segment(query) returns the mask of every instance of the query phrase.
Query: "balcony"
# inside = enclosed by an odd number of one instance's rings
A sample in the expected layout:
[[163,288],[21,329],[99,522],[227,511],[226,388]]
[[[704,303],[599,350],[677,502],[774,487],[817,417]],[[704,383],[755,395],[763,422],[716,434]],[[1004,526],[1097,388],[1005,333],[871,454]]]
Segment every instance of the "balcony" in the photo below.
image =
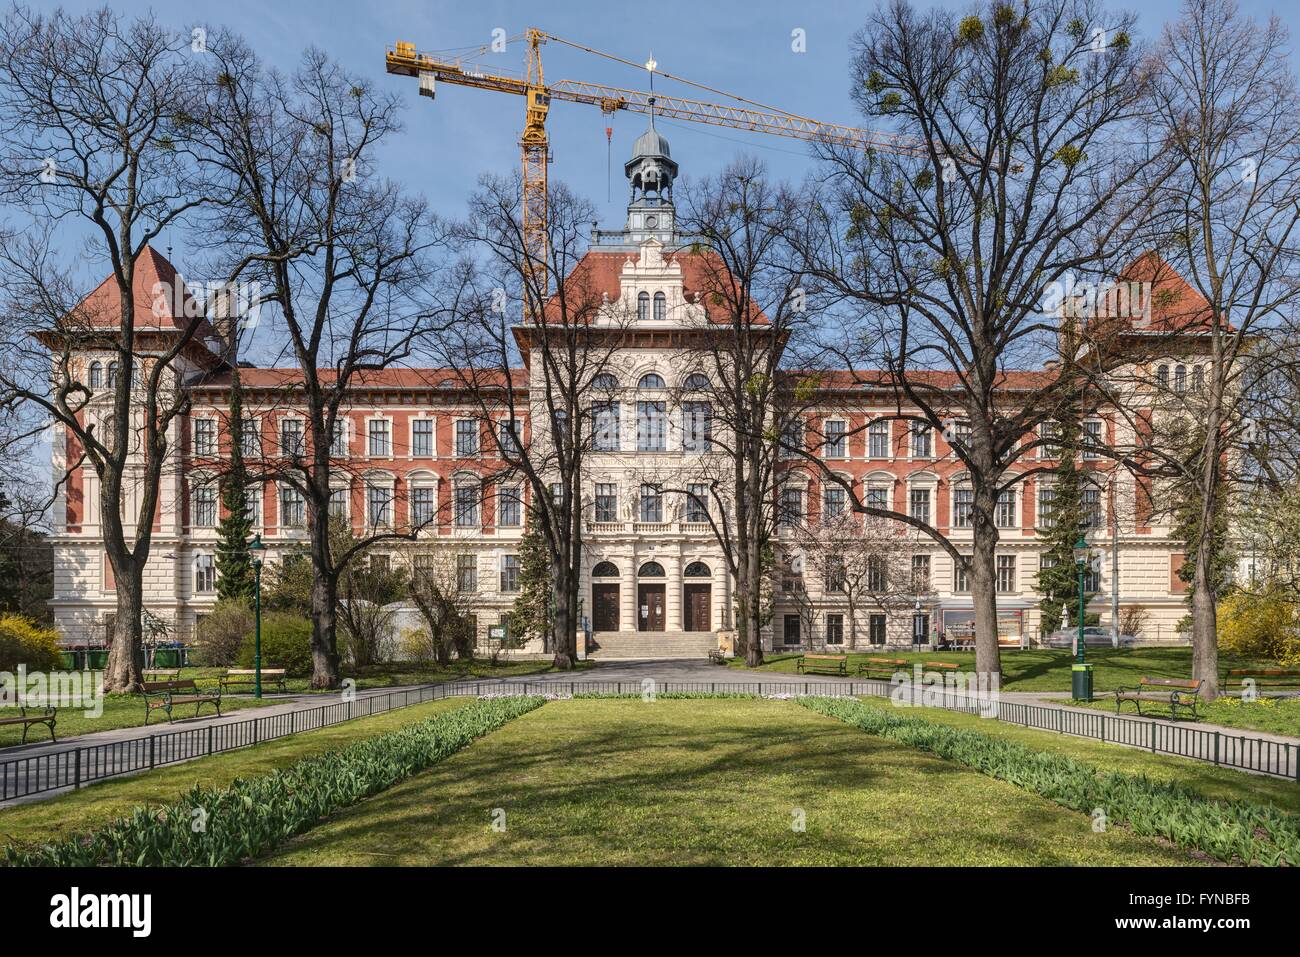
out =
[[647,522],[635,521],[594,522],[588,521],[583,524],[586,535],[597,537],[608,536],[650,535],[654,536],[677,535],[697,536],[702,535],[712,535],[712,528],[708,523],[677,521]]

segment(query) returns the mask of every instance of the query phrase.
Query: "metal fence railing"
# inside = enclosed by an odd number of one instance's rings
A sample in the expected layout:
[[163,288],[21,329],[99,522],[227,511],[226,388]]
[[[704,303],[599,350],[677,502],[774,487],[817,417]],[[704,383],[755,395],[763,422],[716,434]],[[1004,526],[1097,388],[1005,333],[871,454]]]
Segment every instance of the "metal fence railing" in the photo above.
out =
[[[764,695],[889,697],[898,694],[898,686],[882,680],[828,681],[681,682],[675,681],[569,681],[546,679],[535,681],[458,681],[334,701],[314,707],[176,730],[160,731],[125,740],[72,747],[0,761],[0,802],[178,763],[443,698],[487,694],[608,694],[735,693]],[[1150,751],[1300,781],[1300,745],[1244,734],[1236,734],[1139,718],[996,700],[992,715],[988,698],[972,697],[958,689],[916,688],[922,703],[964,713],[985,714],[1011,724],[1134,747]]]

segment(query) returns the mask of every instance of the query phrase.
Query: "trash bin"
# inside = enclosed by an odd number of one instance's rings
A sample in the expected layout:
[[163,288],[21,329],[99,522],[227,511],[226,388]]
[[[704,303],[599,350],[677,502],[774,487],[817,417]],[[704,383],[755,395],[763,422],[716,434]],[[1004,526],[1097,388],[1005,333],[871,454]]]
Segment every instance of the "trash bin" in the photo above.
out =
[[158,668],[167,669],[180,667],[181,663],[181,659],[180,650],[175,648],[160,648],[155,651],[154,658],[154,666]]
[[106,668],[108,657],[108,649],[98,649],[87,651],[87,667],[92,670],[102,670]]
[[61,659],[61,665],[64,670],[78,670],[78,654],[73,651],[64,651],[60,653]]
[[1093,678],[1092,671],[1093,665],[1089,663],[1082,664],[1074,663],[1072,667],[1072,699],[1080,701],[1093,701]]

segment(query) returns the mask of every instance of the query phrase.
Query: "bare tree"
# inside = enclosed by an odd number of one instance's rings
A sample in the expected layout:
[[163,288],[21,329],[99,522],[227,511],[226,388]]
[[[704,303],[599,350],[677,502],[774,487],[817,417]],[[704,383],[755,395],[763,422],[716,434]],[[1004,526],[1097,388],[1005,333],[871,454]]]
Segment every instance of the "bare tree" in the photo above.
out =
[[378,94],[367,80],[351,75],[318,50],[308,50],[291,76],[267,68],[234,36],[212,33],[208,43],[208,100],[201,116],[219,174],[235,196],[211,232],[225,276],[260,285],[272,326],[281,332],[293,373],[274,384],[306,418],[305,436],[264,455],[249,476],[288,484],[303,497],[315,578],[312,591],[312,688],[335,688],[340,681],[337,630],[338,579],[352,559],[378,541],[413,537],[435,517],[401,527],[390,510],[342,550],[330,548],[331,477],[346,468],[336,442],[337,428],[356,390],[382,383],[385,371],[404,364],[445,315],[455,311],[439,299],[434,262],[445,235],[424,204],[381,176],[374,164],[378,146],[400,130],[398,97]]
[[[854,97],[864,115],[894,125],[915,147],[888,154],[823,145],[824,174],[793,233],[811,290],[843,318],[827,340],[858,384],[895,395],[894,421],[914,422],[941,434],[964,469],[972,491],[973,553],[964,555],[930,519],[870,506],[822,463],[823,477],[843,483],[860,511],[905,522],[927,534],[968,571],[974,603],[978,670],[1000,672],[994,563],[998,536],[994,510],[1001,494],[1033,473],[1012,468],[1037,445],[1036,428],[1057,414],[1062,387],[1078,381],[1082,356],[1067,353],[1056,367],[1043,368],[1058,352],[1056,316],[1043,300],[1072,276],[1110,275],[1129,258],[1148,211],[1149,182],[1134,177],[1152,161],[1138,129],[1147,81],[1142,53],[1132,36],[1133,16],[1105,14],[1093,0],[1034,0],[1022,6],[981,2],[962,17],[945,9],[922,13],[902,0],[878,8],[858,40],[852,69]],[[1088,355],[1110,355],[1097,344]]]
[[[97,478],[101,534],[115,584],[117,610],[104,684],[108,691],[126,691],[138,685],[142,664],[143,571],[150,556],[162,477],[173,457],[178,422],[189,402],[179,378],[191,343],[213,331],[200,310],[157,311],[148,279],[175,285],[178,279],[148,246],[164,231],[216,197],[202,177],[194,122],[202,87],[195,62],[182,40],[149,16],[128,21],[104,8],[78,17],[59,10],[47,17],[15,5],[0,22],[0,127],[3,131],[0,184],[5,199],[24,217],[20,234],[0,243],[4,306],[0,401],[6,408],[35,407],[66,438],[65,474],[88,466]],[[76,286],[75,259],[109,263],[111,277],[90,297]],[[85,356],[90,349],[111,354],[112,380],[93,385]],[[184,291],[170,287],[168,301],[180,301]],[[63,255],[81,242],[80,255]]]
[[424,620],[431,658],[440,666],[449,665],[453,651],[462,659],[473,655],[474,637],[470,632],[469,621],[474,593],[463,588],[455,550],[445,545],[433,545],[413,553],[409,585],[409,596]]

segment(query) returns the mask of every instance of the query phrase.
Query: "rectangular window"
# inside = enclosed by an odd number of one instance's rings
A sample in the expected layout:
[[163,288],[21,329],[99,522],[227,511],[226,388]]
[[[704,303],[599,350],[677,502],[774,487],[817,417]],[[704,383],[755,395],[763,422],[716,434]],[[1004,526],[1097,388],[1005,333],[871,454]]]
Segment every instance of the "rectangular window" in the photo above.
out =
[[562,483],[557,482],[553,482],[549,484],[550,495],[553,505],[558,509],[563,506],[564,498],[564,488]]
[[617,452],[620,448],[620,439],[619,422],[620,410],[619,403],[615,401],[605,401],[592,404],[592,432],[593,450],[597,452]]
[[888,589],[888,568],[884,559],[877,555],[872,555],[867,558],[865,585],[867,591],[876,595],[884,594]]
[[1084,575],[1084,586],[1085,592],[1095,594],[1101,590],[1101,560],[1099,556],[1094,556],[1087,566]]
[[956,454],[958,445],[963,452],[969,452],[972,444],[972,428],[969,420],[959,420],[953,423],[953,438],[951,444],[954,448],[954,454]]
[[931,559],[930,555],[914,555],[911,560],[912,580],[912,588],[914,592],[919,593],[930,591]]
[[929,524],[931,511],[930,504],[930,489],[911,489],[909,493],[909,515],[914,519]]
[[346,418],[336,418],[332,426],[330,449],[331,456],[340,458],[349,456],[348,431],[348,422]]
[[349,512],[350,492],[348,488],[331,489],[328,508],[330,516],[337,519],[347,519]]
[[886,641],[886,617],[884,614],[874,613],[868,616],[869,634],[869,640],[872,645],[883,646]]
[[1048,459],[1055,459],[1058,455],[1060,450],[1057,442],[1061,434],[1060,422],[1046,421],[1039,426],[1039,437],[1045,443],[1039,447],[1039,458]]
[[517,456],[521,451],[521,425],[520,420],[515,419],[498,422],[498,443],[502,454],[506,456]]
[[782,634],[783,644],[790,645],[796,645],[800,644],[800,617],[797,615],[785,615],[783,622],[783,632]]
[[889,509],[889,488],[885,486],[872,486],[867,489],[866,493],[865,504],[874,508]]
[[1013,593],[1018,591],[1016,579],[1016,557],[1012,555],[998,555],[996,559],[996,589],[998,593]]
[[479,436],[477,422],[473,420],[462,419],[456,422],[455,431],[455,446],[457,457],[470,457],[478,454],[478,442]]
[[194,455],[208,457],[217,455],[216,422],[212,419],[196,419],[194,423]]
[[1083,458],[1087,460],[1095,460],[1101,457],[1100,450],[1102,442],[1102,421],[1091,420],[1083,423]]
[[617,485],[610,483],[597,483],[595,487],[595,500],[594,505],[596,522],[605,523],[618,522],[617,499]]
[[803,519],[803,495],[802,490],[795,488],[783,488],[780,494],[778,513],[778,525],[788,528],[796,526]]
[[911,455],[916,458],[932,458],[932,429],[928,423],[915,422],[911,423]]
[[457,587],[459,592],[477,592],[477,571],[476,556],[471,554],[462,554],[457,556]]
[[959,593],[968,593],[970,590],[969,579],[966,563],[962,561],[954,560],[954,578],[953,591]]
[[282,454],[293,457],[300,456],[304,453],[304,443],[303,422],[298,419],[282,419],[280,425],[280,446]]
[[217,490],[215,486],[201,486],[194,489],[193,501],[194,505],[193,525],[197,527],[214,527],[217,523]]
[[411,524],[415,526],[422,526],[432,523],[436,510],[435,489],[431,487],[416,487],[411,489]]
[[245,489],[245,519],[254,526],[261,526],[262,498],[262,486],[251,486]]
[[711,404],[706,401],[687,401],[682,404],[683,426],[683,451],[706,452],[711,449]]
[[647,523],[658,523],[663,522],[662,491],[656,486],[646,484],[641,486],[640,495],[640,521]]
[[387,526],[391,524],[391,506],[393,495],[392,490],[384,487],[371,485],[367,487],[367,522],[372,527]]
[[782,430],[780,454],[782,458],[794,458],[805,448],[803,421],[797,417],[786,422]]
[[417,419],[412,422],[412,435],[411,452],[414,457],[421,458],[432,458],[434,454],[434,421],[429,419]]
[[953,493],[953,518],[952,525],[956,528],[970,528],[973,524],[973,506],[974,494],[971,488],[956,488]]
[[666,450],[666,403],[662,401],[637,401],[637,450],[645,452],[661,452]]
[[1102,523],[1101,489],[1094,487],[1085,487],[1081,492],[1081,500],[1080,505],[1084,524],[1090,528],[1100,527]]
[[522,523],[522,506],[521,491],[519,486],[509,486],[501,489],[498,495],[498,525],[502,527],[519,527]]
[[841,459],[847,457],[847,445],[846,422],[838,420],[825,422],[825,438],[824,453],[825,457]]
[[281,488],[280,499],[281,525],[292,528],[305,526],[305,503],[302,494],[293,486],[286,485]]
[[874,459],[890,459],[890,420],[874,420],[868,427],[868,457]]
[[996,526],[1000,528],[1014,528],[1016,524],[1016,518],[1017,510],[1016,506],[1018,490],[1013,488],[1004,490],[998,497],[995,513]]
[[827,558],[825,566],[824,586],[827,593],[844,593],[847,578],[845,564],[843,558],[837,555],[832,555]]
[[246,459],[260,459],[262,454],[262,447],[260,431],[260,423],[255,420],[246,420],[242,423],[241,432],[241,448],[243,455]]
[[827,614],[825,623],[826,641],[827,645],[838,645],[844,643],[844,616],[841,614]]
[[210,593],[216,590],[216,570],[213,555],[197,555],[195,561],[195,593]]
[[1040,485],[1038,492],[1038,527],[1044,529],[1050,529],[1054,527],[1056,522],[1056,488],[1050,485]]
[[847,498],[846,492],[842,487],[831,486],[826,488],[824,492],[823,515],[823,521],[832,521],[845,514]]
[[479,488],[475,485],[462,484],[455,487],[454,494],[454,524],[459,527],[479,527],[479,505],[480,497]]
[[373,419],[368,422],[368,447],[370,456],[391,456],[391,423],[386,419]]
[[707,523],[709,519],[708,503],[710,494],[707,486],[702,483],[692,483],[687,485],[686,510],[686,521],[690,523]]
[[503,555],[501,559],[500,578],[500,592],[518,592],[520,588],[520,561],[518,555]]

